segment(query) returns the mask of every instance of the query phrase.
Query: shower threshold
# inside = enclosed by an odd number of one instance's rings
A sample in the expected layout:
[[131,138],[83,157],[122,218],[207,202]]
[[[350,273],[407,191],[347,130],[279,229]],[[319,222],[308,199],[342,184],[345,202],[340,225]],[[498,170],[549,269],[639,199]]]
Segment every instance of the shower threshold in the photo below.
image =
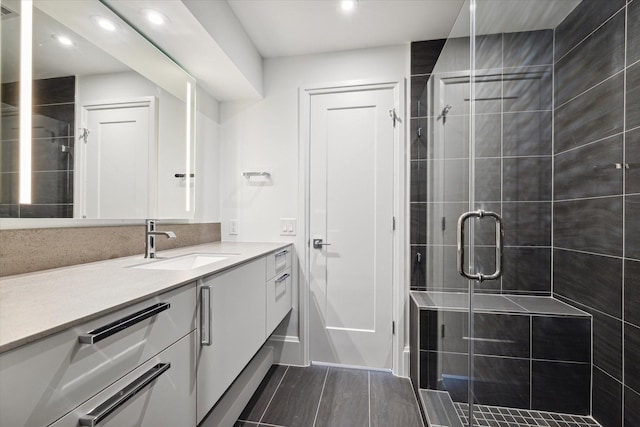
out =
[[[474,426],[491,427],[601,427],[592,417],[567,414],[492,406],[482,405],[475,404],[474,407]],[[454,402],[454,406],[464,427],[468,427],[468,404],[464,403]]]

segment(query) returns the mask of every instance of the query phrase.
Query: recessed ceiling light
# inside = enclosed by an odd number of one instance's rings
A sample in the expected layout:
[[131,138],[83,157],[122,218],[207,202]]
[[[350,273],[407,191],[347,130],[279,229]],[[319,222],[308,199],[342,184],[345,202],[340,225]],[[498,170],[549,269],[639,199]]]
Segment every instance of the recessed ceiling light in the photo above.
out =
[[110,20],[106,18],[99,16],[95,16],[91,18],[103,29],[107,31],[113,32],[117,31],[118,28],[116,24]]
[[344,0],[342,1],[341,2],[341,6],[342,10],[347,11],[351,11],[355,9],[357,1],[355,0]]
[[52,38],[56,40],[61,44],[67,46],[73,46],[74,44],[72,40],[68,37],[63,35],[52,34]]
[[155,10],[151,9],[144,9],[142,12],[146,18],[149,22],[155,25],[160,26],[167,24],[169,20],[165,15]]

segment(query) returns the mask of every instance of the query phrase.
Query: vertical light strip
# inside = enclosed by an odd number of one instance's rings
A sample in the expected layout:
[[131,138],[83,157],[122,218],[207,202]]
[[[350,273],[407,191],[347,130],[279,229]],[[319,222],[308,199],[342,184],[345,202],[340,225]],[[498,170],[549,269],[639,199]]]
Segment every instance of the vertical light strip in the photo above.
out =
[[32,149],[32,0],[21,0],[21,15],[20,44],[21,48],[20,63],[20,113],[19,170],[19,203],[24,204],[31,204],[31,171]]
[[186,212],[190,212],[191,204],[191,134],[191,83],[187,81],[186,108],[186,169],[185,173],[186,183]]

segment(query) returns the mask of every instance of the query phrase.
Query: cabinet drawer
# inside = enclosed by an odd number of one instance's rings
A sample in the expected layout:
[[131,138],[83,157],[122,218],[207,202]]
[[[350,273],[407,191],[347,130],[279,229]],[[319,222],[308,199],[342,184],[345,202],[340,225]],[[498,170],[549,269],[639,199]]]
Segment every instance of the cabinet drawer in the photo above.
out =
[[291,250],[291,246],[275,252],[266,256],[267,269],[266,274],[266,279],[271,279],[278,275],[291,266],[291,261],[292,257]]
[[50,427],[76,427],[90,424],[91,420],[99,427],[155,426],[173,426],[196,427],[195,390],[193,383],[193,365],[196,335],[194,331],[102,391],[94,397],[84,403],[55,423]]
[[[195,284],[182,287],[62,332],[0,355],[0,426],[39,426],[48,425],[142,363],[155,355],[194,329],[194,303],[196,299]],[[129,325],[112,325],[127,318]],[[86,336],[85,341],[93,344],[80,342],[80,336]],[[91,339],[89,331],[98,332]],[[146,311],[155,308],[158,313]]]
[[266,302],[267,306],[266,313],[266,335],[269,336],[292,308],[292,285],[291,268],[287,268],[283,273],[268,281],[266,287]]

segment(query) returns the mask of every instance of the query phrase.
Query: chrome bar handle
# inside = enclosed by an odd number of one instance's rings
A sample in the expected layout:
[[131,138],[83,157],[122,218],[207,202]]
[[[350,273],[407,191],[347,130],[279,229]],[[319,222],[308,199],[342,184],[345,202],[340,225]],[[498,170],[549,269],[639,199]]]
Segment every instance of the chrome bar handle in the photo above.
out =
[[275,254],[276,259],[277,258],[288,254],[289,253],[289,249],[284,249],[286,250],[283,250]]
[[212,318],[211,295],[211,286],[201,286],[201,314],[200,318],[201,322],[201,345],[210,346],[212,345]]
[[101,421],[131,398],[138,393],[145,387],[169,369],[171,365],[170,363],[161,363],[156,365],[119,391],[107,400],[79,419],[79,425],[82,426],[96,427]]
[[276,285],[277,284],[281,283],[291,276],[287,273],[275,280]]
[[[503,255],[504,239],[503,222],[501,217],[497,213],[481,210],[465,212],[458,218],[457,237],[457,266],[459,274],[468,279],[482,282],[485,280],[494,280],[500,277],[503,272]],[[496,270],[491,275],[486,275],[482,273],[470,274],[464,270],[464,230],[465,222],[470,218],[483,218],[486,216],[491,217],[496,221]]]
[[170,308],[170,303],[164,303],[156,304],[125,317],[116,321],[90,331],[86,334],[78,337],[79,343],[84,344],[94,344],[106,338],[132,326],[144,320]]

